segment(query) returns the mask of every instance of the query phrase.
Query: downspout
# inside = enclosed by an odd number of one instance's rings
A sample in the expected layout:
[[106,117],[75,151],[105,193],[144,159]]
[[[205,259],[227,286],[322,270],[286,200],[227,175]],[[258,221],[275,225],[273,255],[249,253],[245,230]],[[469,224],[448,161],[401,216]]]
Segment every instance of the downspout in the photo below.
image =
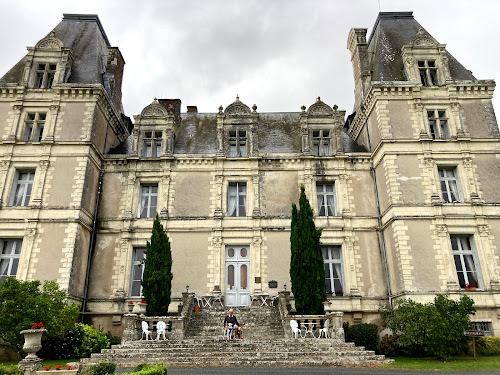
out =
[[[376,177],[375,170],[373,162],[373,158],[371,158],[372,165],[370,169],[374,183],[374,188],[376,201],[377,211],[378,226],[379,238],[379,245],[381,248],[384,262],[384,266],[386,278],[387,286],[388,300],[389,308],[393,309],[392,293],[389,272],[387,257],[387,253],[385,239],[382,229],[382,224],[380,204]],[[367,136],[368,144],[370,152],[372,152],[372,149],[370,135],[366,113],[365,115],[365,127],[367,132]]]
[[[84,288],[81,311],[81,322],[84,323],[85,315],[87,304],[88,289],[90,273],[91,262],[93,251],[95,247],[96,231],[98,212],[99,207],[102,188],[102,184],[104,173],[104,165],[101,169],[99,174],[98,187],[95,204],[95,209],[93,219],[91,235],[89,247]],[[103,149],[103,155],[106,149],[107,143],[107,139],[109,127],[109,123],[108,121],[105,137]]]

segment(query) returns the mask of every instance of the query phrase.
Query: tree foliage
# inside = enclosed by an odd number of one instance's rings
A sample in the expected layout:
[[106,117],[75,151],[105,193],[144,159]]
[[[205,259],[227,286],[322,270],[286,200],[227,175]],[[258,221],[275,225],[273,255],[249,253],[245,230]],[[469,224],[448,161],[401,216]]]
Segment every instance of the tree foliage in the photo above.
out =
[[397,340],[398,345],[407,355],[418,356],[434,356],[444,360],[455,352],[466,347],[468,340],[463,331],[472,328],[469,315],[475,313],[474,301],[466,295],[462,296],[458,301],[452,300],[446,295],[437,295],[433,303],[423,304],[407,299],[398,301],[395,310],[387,310],[381,313],[386,326],[399,336]]
[[171,271],[172,267],[172,257],[169,239],[161,224],[157,214],[153,224],[152,234],[150,243],[148,240],[145,253],[146,255],[144,262],[145,264],[142,282],[143,290],[143,295],[147,303],[146,315],[151,316],[166,316],[171,299],[171,288],[173,275]]
[[21,281],[7,277],[0,285],[0,346],[10,348],[20,352],[24,342],[24,337],[18,332],[22,330],[31,328],[31,323],[43,322],[44,326],[47,330],[43,337],[43,341],[57,338],[62,339],[66,330],[72,328],[79,313],[79,306],[75,304],[71,305],[67,303],[65,291],[59,289],[59,285],[54,281],[45,281],[42,287],[40,281]]
[[326,289],[324,267],[324,262],[320,245],[321,229],[317,229],[314,223],[312,209],[306,196],[304,187],[302,185],[298,210],[295,204],[292,204],[292,215],[290,240],[291,244],[291,251],[290,274],[292,285],[292,290],[295,301],[295,307],[298,314],[319,314],[323,313],[323,308],[322,303],[326,297]]

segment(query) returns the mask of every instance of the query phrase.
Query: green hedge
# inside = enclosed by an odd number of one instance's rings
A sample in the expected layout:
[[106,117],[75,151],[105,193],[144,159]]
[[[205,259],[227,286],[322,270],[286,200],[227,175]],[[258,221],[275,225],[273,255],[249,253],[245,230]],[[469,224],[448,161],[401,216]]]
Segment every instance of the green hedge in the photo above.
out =
[[114,374],[116,368],[116,364],[111,362],[101,362],[98,364],[89,366],[86,372],[84,373],[87,375],[110,375]]
[[93,353],[99,353],[102,349],[106,349],[110,347],[110,342],[105,333],[97,330],[93,327],[88,325],[83,324],[79,324],[83,329],[83,338],[82,342],[80,346],[76,351],[77,356],[81,358],[84,357],[89,357]]
[[128,375],[167,375],[167,366],[162,363],[163,362],[159,362],[153,365],[147,365],[143,363],[137,365],[134,371],[130,374]]
[[349,327],[346,339],[349,342],[354,342],[356,346],[364,346],[366,350],[377,350],[379,341],[378,330],[378,326],[374,324],[364,323],[356,324]]
[[477,350],[479,354],[484,355],[500,355],[500,337],[498,336],[486,336],[488,337],[483,337],[478,340],[477,341]]

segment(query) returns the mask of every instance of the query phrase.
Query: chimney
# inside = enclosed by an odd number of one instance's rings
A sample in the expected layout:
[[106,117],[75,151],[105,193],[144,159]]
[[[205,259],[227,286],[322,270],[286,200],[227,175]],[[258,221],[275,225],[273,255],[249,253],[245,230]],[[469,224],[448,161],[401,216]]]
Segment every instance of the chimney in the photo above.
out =
[[354,91],[355,97],[355,109],[357,109],[369,86],[371,79],[371,73],[368,58],[368,45],[366,41],[366,37],[367,29],[363,28],[352,28],[349,33],[347,47],[351,53],[351,59],[353,71],[355,87]]
[[187,106],[187,112],[190,113],[196,113],[198,112],[197,107],[198,106]]

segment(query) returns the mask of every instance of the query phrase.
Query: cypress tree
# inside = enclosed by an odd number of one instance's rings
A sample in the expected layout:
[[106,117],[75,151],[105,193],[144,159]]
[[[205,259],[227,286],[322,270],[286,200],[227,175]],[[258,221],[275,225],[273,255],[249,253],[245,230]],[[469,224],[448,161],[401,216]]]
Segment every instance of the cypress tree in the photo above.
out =
[[326,297],[326,289],[324,267],[324,263],[320,243],[321,229],[317,229],[314,223],[313,216],[313,211],[306,196],[304,186],[301,186],[301,193],[299,203],[299,209],[292,203],[292,219],[290,240],[291,242],[291,252],[290,275],[292,283],[292,290],[295,300],[295,307],[298,314],[319,314],[323,313],[323,308],[322,303]]
[[147,303],[146,316],[166,316],[171,299],[171,288],[173,275],[171,271],[172,265],[172,257],[169,239],[159,219],[157,214],[153,224],[151,240],[147,242],[145,254],[143,278],[141,283],[143,287],[143,294]]

